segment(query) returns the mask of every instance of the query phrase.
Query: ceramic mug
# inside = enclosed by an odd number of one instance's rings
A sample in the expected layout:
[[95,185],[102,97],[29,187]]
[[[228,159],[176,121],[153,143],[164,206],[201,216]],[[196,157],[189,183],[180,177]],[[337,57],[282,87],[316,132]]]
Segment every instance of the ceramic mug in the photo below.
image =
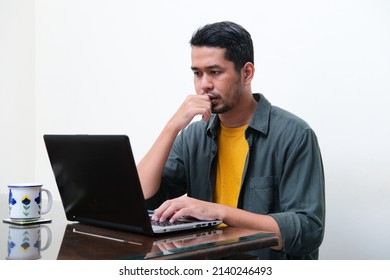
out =
[[[6,259],[13,260],[26,260],[41,259],[41,251],[43,251],[50,247],[52,236],[50,228],[47,226],[37,224],[39,225],[27,226],[9,226],[8,237],[7,251],[7,255]],[[42,233],[42,229],[46,231],[47,239],[46,243],[42,248],[41,237]]]
[[[52,194],[46,189],[42,188],[42,184],[28,184],[25,183],[21,184],[8,184],[9,192],[9,219],[17,221],[31,221],[40,219],[42,214],[43,215],[50,211],[52,204]],[[46,193],[48,200],[48,202],[45,209],[42,209],[42,192]]]

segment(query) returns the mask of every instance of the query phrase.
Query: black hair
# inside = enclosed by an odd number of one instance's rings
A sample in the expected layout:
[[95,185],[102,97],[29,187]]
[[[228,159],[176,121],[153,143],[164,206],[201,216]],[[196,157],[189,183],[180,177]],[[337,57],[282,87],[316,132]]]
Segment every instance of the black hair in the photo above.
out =
[[254,64],[254,55],[253,44],[250,33],[241,26],[235,23],[227,21],[223,21],[206,25],[198,29],[193,35],[190,41],[190,46],[201,46],[214,47],[226,49],[225,56],[226,59],[233,62],[236,71],[239,72],[248,61]]

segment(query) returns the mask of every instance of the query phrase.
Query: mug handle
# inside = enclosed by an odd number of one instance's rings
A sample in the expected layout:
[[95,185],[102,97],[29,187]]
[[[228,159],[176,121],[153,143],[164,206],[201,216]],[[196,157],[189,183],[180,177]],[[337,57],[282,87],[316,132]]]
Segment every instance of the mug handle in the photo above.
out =
[[48,203],[47,207],[43,210],[41,211],[41,215],[47,214],[50,210],[52,206],[53,201],[52,200],[52,195],[50,191],[46,189],[43,189],[42,187],[42,192],[45,192],[47,195],[48,199]]
[[41,229],[45,229],[47,233],[47,241],[44,247],[41,247],[41,251],[43,251],[49,248],[51,244],[52,239],[52,235],[51,231],[49,227],[44,225],[40,225]]

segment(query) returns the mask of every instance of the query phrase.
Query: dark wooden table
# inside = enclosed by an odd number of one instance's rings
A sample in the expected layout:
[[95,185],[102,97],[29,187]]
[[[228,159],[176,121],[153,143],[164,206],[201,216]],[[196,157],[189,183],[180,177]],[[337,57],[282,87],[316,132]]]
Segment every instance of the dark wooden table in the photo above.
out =
[[[53,221],[42,225],[45,229],[41,231],[41,248],[38,258],[43,259],[75,260],[82,259],[90,260],[109,259],[207,259],[240,258],[251,251],[278,245],[279,239],[277,234],[255,230],[232,227],[217,227],[199,230],[192,230],[180,233],[166,234],[161,236],[151,237],[133,233],[67,222],[61,202],[56,201],[52,209],[46,216]],[[7,259],[12,249],[9,246],[11,231],[15,230],[15,226],[0,222],[0,259]],[[1,221],[8,216],[7,208],[8,196],[0,194],[0,215]],[[18,258],[24,258],[19,253]]]

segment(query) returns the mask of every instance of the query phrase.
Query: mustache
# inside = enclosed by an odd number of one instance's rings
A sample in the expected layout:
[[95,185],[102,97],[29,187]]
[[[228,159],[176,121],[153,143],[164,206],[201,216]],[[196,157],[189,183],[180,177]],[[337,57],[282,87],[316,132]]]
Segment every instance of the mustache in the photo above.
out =
[[210,100],[215,99],[220,97],[220,95],[218,93],[214,92],[204,92],[204,91],[199,94],[203,95],[207,95],[210,99]]

